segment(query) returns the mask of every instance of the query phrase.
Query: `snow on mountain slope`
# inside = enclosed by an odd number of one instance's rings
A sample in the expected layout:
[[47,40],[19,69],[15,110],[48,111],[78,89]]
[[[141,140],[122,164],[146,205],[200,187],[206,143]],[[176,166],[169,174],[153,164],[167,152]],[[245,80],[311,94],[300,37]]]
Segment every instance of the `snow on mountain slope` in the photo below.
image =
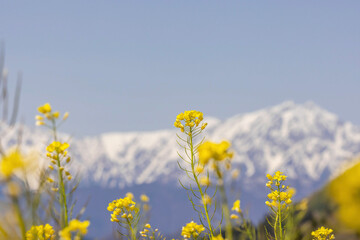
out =
[[[242,169],[241,178],[250,181],[263,181],[265,173],[271,173],[279,169],[284,170],[292,178],[301,181],[316,181],[325,174],[327,179],[338,168],[343,161],[349,160],[360,152],[360,128],[349,123],[340,121],[336,115],[332,114],[312,103],[298,104],[291,102],[285,102],[279,105],[254,112],[235,116],[224,121],[209,118],[209,125],[206,131],[206,139],[218,141],[226,139],[232,142],[235,153],[234,164]],[[174,129],[148,132],[109,133],[93,137],[86,137],[82,139],[72,139],[70,152],[73,158],[75,167],[82,171],[83,179],[87,182],[109,187],[158,182],[177,181],[178,177],[182,174],[177,165],[178,158],[177,151],[181,150],[176,144],[178,130]],[[25,147],[34,146],[39,149],[43,148],[49,137],[45,131],[24,127],[23,140]],[[8,133],[2,140],[5,146],[10,146],[14,141],[14,134]],[[169,128],[173,125],[169,122]],[[1,129],[6,128],[2,124]]]

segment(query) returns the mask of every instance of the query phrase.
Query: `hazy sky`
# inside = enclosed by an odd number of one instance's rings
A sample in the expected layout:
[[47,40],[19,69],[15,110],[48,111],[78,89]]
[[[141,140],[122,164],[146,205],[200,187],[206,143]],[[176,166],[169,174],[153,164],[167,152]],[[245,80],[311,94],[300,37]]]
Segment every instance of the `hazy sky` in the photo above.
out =
[[23,89],[21,103],[21,113],[28,125],[33,124],[37,106],[48,101],[59,111],[68,111],[72,114],[63,129],[77,136],[91,135],[112,131],[150,130],[171,128],[176,115],[183,110],[195,109],[220,119],[274,105],[286,100],[293,100],[298,104],[309,100],[360,126],[360,1],[207,1],[16,1],[0,0],[0,38],[5,42],[6,65],[10,73],[10,81],[14,81],[17,71],[23,71]]

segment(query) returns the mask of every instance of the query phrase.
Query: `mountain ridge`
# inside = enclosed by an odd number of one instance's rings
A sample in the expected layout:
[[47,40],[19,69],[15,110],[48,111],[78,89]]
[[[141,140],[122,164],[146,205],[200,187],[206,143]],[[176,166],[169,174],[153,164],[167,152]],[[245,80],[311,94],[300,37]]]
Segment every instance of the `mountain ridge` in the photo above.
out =
[[[225,139],[230,141],[235,154],[233,165],[242,169],[242,178],[257,179],[267,173],[271,173],[279,169],[287,172],[290,178],[297,179],[308,179],[317,180],[322,173],[328,170],[330,175],[345,161],[360,153],[360,128],[348,122],[340,120],[336,115],[325,110],[311,102],[297,104],[291,101],[287,101],[277,105],[248,113],[239,114],[224,120],[209,117],[209,123],[204,135],[208,140],[217,141]],[[104,187],[129,186],[133,184],[146,184],[156,181],[176,181],[182,177],[177,165],[179,158],[177,151],[181,151],[176,142],[176,133],[181,134],[176,128],[143,132],[109,132],[95,136],[71,139],[70,153],[74,161],[74,167],[82,172],[85,182],[97,183]],[[44,149],[49,139],[50,134],[43,130],[37,128],[23,126],[23,142],[26,148],[34,147],[40,151]],[[14,128],[10,133],[2,139],[6,149],[14,143]],[[62,134],[62,139],[70,138],[67,134]],[[1,125],[2,130],[7,126]]]

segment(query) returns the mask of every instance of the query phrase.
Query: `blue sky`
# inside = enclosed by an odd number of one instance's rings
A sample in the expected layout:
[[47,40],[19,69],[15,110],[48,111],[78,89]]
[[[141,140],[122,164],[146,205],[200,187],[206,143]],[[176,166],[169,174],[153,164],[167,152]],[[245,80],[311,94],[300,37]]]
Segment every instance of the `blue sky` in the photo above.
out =
[[0,39],[5,42],[6,65],[10,73],[10,81],[14,81],[17,71],[23,71],[23,88],[21,106],[21,113],[27,124],[33,124],[37,106],[48,101],[57,109],[71,112],[68,122],[63,129],[77,136],[91,135],[112,131],[138,131],[171,128],[176,115],[183,110],[195,109],[220,119],[274,105],[290,99],[300,104],[310,100],[340,116],[344,120],[360,125],[360,27],[360,1],[48,1],[10,1],[0,0]]

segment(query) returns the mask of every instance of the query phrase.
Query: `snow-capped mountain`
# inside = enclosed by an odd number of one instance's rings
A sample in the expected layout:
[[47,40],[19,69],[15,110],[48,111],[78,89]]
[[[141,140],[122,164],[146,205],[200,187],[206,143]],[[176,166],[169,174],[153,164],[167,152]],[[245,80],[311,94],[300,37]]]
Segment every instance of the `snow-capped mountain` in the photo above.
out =
[[[284,171],[293,179],[297,179],[301,181],[316,181],[324,174],[328,177],[337,170],[343,161],[349,160],[360,152],[360,128],[348,122],[343,122],[335,115],[310,102],[303,104],[296,104],[292,102],[285,102],[279,105],[250,113],[238,115],[223,121],[213,118],[205,119],[209,124],[205,132],[206,139],[216,141],[225,139],[230,141],[235,154],[233,164],[241,168],[241,177],[253,182],[262,181],[265,174],[274,172],[279,169]],[[150,183],[157,181],[163,182],[176,181],[181,174],[177,164],[180,159],[176,151],[183,151],[177,144],[176,133],[180,133],[177,128],[148,132],[106,133],[99,136],[77,139],[73,137],[70,141],[71,146],[70,153],[74,160],[74,167],[80,169],[85,181],[108,187],[123,186]],[[44,148],[50,136],[44,129],[23,126],[22,141],[24,148],[34,147],[40,151]],[[9,147],[16,142],[16,128],[5,131],[2,138],[2,142],[5,147]],[[3,133],[7,127],[2,124],[1,128]],[[65,135],[61,138],[65,140],[69,137]]]
[[[285,102],[279,105],[254,112],[237,115],[223,121],[212,117],[204,118],[208,125],[205,131],[206,139],[214,141],[227,140],[231,142],[235,156],[233,160],[233,168],[240,169],[240,176],[235,183],[237,198],[240,191],[242,205],[249,210],[250,217],[255,221],[260,220],[267,210],[264,201],[266,200],[265,175],[280,170],[289,175],[289,184],[297,189],[297,199],[304,197],[323,185],[332,175],[337,173],[344,163],[351,160],[360,153],[360,127],[340,120],[335,114],[329,112],[310,102],[303,104],[296,104],[292,102]],[[73,138],[65,134],[60,135],[62,140],[68,140],[71,146],[69,152],[73,159],[71,171],[81,170],[82,180],[79,197],[84,203],[90,195],[92,199],[88,207],[87,213],[96,228],[89,233],[96,237],[111,232],[111,227],[108,223],[109,214],[104,210],[107,203],[115,198],[123,197],[124,192],[131,191],[136,194],[147,193],[152,200],[154,214],[151,221],[160,228],[166,229],[165,234],[177,231],[180,225],[191,219],[193,212],[184,189],[179,190],[177,180],[186,176],[178,167],[177,161],[181,161],[177,153],[183,150],[178,146],[176,133],[181,134],[170,122],[168,130],[146,132],[108,133],[99,136],[80,138]],[[17,129],[22,128],[22,150],[36,148],[42,153],[52,137],[46,129],[19,125],[10,129],[6,124],[0,124],[1,140],[4,148],[9,148],[17,142]]]

